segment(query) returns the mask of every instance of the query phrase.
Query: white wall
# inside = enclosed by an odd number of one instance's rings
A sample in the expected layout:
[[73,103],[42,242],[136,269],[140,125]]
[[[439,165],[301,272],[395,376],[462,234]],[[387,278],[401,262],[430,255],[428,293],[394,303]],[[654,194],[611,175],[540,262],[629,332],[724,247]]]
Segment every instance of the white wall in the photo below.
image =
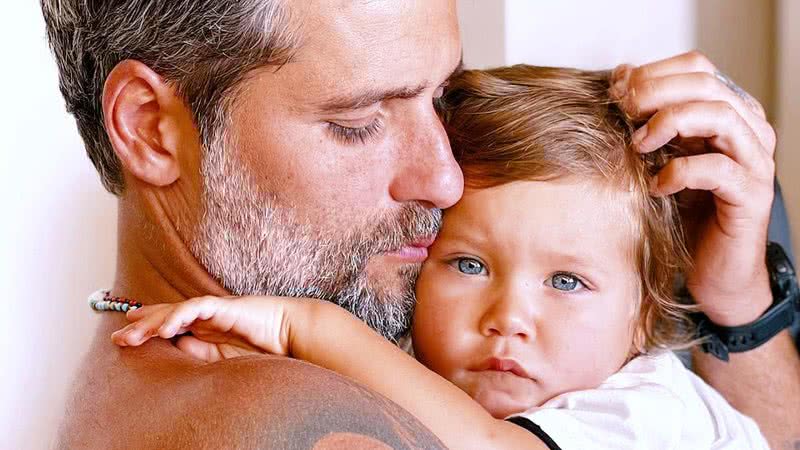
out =
[[458,0],[458,13],[459,21],[462,32],[461,36],[462,40],[464,64],[466,68],[475,69],[480,69],[504,65],[505,59],[505,0]]
[[674,55],[692,49],[695,42],[695,0],[616,0],[612,2],[579,0],[505,0],[506,35],[505,63],[510,64],[523,63],[596,69],[610,68],[621,63],[639,64]]
[[3,359],[0,375],[0,449],[41,449],[49,447],[62,411],[66,390],[83,349],[87,347],[95,323],[85,297],[97,288],[110,285],[113,276],[116,215],[114,199],[102,190],[93,167],[86,158],[73,121],[66,113],[58,90],[56,69],[44,39],[44,26],[37,0],[5,2],[0,8],[0,47],[3,60],[0,72],[0,206],[0,283],[3,307],[0,316],[0,353]]

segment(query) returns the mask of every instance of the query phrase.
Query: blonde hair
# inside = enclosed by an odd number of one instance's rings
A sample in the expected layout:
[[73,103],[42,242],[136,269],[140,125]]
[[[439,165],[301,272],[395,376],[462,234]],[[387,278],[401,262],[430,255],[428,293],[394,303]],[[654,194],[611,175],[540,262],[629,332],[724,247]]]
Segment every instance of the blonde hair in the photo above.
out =
[[693,337],[693,326],[688,314],[693,308],[675,299],[673,293],[676,275],[688,267],[690,262],[683,238],[675,200],[671,197],[653,197],[649,195],[649,180],[670,158],[669,147],[643,156],[631,148],[631,136],[635,126],[609,96],[609,72],[517,65],[484,71],[472,70],[464,72],[452,80],[446,94],[441,100],[440,109],[455,155],[463,170],[467,187],[484,188],[522,180],[547,180],[568,176],[600,179],[629,194],[634,240],[633,256],[640,280],[639,319],[636,323],[635,353],[644,353],[654,348],[677,348],[691,345]]

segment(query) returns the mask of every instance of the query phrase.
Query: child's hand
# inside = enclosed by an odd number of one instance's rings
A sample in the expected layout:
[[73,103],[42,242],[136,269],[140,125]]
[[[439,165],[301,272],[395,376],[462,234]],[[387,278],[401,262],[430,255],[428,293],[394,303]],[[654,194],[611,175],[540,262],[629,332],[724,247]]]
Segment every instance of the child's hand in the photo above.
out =
[[196,358],[210,362],[256,352],[280,355],[289,355],[289,310],[296,310],[305,301],[292,299],[263,297],[222,298],[209,296],[197,298],[178,303],[149,305],[127,313],[127,317],[132,323],[112,334],[112,341],[119,346],[138,346],[153,337],[169,338],[189,332],[193,336],[182,336],[177,343],[178,348]]

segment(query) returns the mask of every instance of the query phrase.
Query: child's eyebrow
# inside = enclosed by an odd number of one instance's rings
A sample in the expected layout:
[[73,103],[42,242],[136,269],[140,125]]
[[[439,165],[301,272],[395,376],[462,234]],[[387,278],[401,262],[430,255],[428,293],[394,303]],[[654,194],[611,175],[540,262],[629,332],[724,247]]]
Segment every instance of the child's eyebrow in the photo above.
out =
[[602,275],[610,275],[610,269],[607,258],[599,259],[594,258],[584,253],[580,253],[553,251],[547,251],[541,255],[551,258],[559,264],[565,264],[577,270],[583,270]]
[[465,233],[458,231],[453,232],[445,232],[440,234],[436,239],[444,242],[453,241],[467,244],[477,248],[486,247],[488,240],[483,233]]

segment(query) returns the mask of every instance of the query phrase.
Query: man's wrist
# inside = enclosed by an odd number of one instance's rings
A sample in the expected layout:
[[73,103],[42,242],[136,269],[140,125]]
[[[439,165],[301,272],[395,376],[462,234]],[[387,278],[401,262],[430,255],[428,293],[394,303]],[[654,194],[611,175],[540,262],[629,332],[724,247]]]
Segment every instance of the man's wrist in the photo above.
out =
[[769,309],[773,302],[773,297],[769,281],[769,276],[765,268],[763,272],[754,277],[754,281],[748,284],[749,288],[723,294],[705,290],[696,290],[700,292],[691,292],[693,300],[700,306],[700,311],[712,322],[717,325],[727,327],[733,327],[745,325],[757,320]]
[[[697,335],[705,340],[701,345],[703,350],[724,361],[728,361],[730,353],[747,352],[763,345],[795,322],[797,313],[800,309],[800,289],[797,284],[797,278],[791,262],[782,247],[778,243],[769,242],[767,246],[766,259],[766,267],[770,304],[764,309],[763,283],[760,271],[756,275],[753,282],[747,284],[755,289],[740,292],[738,301],[730,295],[731,303],[727,305],[736,305],[738,309],[731,308],[720,313],[715,308],[692,314],[692,318],[697,327]],[[727,303],[705,304],[719,306]],[[746,297],[750,291],[752,297]],[[725,299],[714,299],[720,301]]]
[[736,327],[749,324],[757,320],[768,310],[772,303],[772,297],[769,289],[757,293],[749,294],[743,293],[740,298],[752,299],[751,303],[743,307],[728,311],[716,309],[712,309],[706,310],[701,307],[701,310],[711,322],[717,325],[725,327]]

